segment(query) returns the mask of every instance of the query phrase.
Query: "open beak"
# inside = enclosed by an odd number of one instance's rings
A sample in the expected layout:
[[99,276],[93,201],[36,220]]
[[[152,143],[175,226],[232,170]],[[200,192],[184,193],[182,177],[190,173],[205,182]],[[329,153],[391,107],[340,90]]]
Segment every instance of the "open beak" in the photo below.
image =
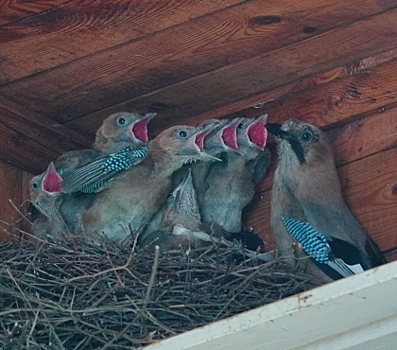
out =
[[207,135],[217,127],[219,126],[217,125],[211,125],[202,130],[201,130],[196,133],[191,137],[195,137],[195,144],[200,152],[200,156],[205,159],[210,160],[216,161],[220,161],[222,160],[218,158],[210,155],[211,154],[206,153],[204,147],[204,140]]
[[131,132],[135,137],[138,140],[144,143],[148,142],[148,131],[147,126],[150,121],[158,114],[156,113],[147,113],[141,118],[134,122],[131,126]]
[[262,150],[265,148],[267,140],[267,130],[265,127],[267,120],[267,114],[265,114],[257,118],[248,126],[247,131],[247,135],[249,139],[250,142],[255,146]]
[[237,128],[240,123],[242,119],[243,118],[237,118],[219,130],[217,134],[218,134],[221,139],[223,144],[228,148],[240,154],[240,153],[237,140]]
[[42,190],[49,193],[58,193],[62,192],[60,186],[62,181],[62,177],[58,174],[57,170],[56,170],[53,162],[51,162],[48,167],[44,175],[42,182]]

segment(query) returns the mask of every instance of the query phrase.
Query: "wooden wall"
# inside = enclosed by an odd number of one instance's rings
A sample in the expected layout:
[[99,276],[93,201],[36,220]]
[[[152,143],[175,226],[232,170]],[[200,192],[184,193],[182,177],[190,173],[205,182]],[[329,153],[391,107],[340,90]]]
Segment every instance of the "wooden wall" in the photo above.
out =
[[3,231],[11,231],[15,228],[20,228],[24,229],[29,226],[27,222],[23,222],[20,215],[10,202],[10,201],[19,209],[23,212],[26,212],[29,184],[32,175],[0,160],[0,241],[8,238],[8,235]]

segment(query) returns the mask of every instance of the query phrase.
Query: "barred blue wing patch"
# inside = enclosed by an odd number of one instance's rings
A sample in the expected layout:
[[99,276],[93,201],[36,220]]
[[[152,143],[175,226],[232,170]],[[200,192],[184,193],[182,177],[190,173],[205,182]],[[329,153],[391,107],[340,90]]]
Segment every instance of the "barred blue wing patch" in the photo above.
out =
[[134,149],[133,147],[129,147],[118,152],[94,161],[64,175],[61,185],[61,189],[63,193],[69,193],[82,192],[89,193],[98,192],[103,189],[103,187],[119,173],[132,167],[133,166],[138,164],[144,160],[148,151],[148,147],[142,147],[138,149]]
[[331,249],[327,242],[325,236],[316,231],[311,227],[309,223],[305,222],[298,221],[288,217],[282,217],[283,223],[288,232],[295,238],[297,242],[301,244],[302,248],[306,254],[314,258],[317,262],[322,263],[326,263],[332,259],[332,254]]
[[354,274],[351,268],[342,259],[335,257],[327,241],[326,237],[314,229],[308,222],[304,222],[287,217],[282,217],[283,223],[286,229],[302,247],[304,252],[318,263],[328,265],[341,275],[345,277]]

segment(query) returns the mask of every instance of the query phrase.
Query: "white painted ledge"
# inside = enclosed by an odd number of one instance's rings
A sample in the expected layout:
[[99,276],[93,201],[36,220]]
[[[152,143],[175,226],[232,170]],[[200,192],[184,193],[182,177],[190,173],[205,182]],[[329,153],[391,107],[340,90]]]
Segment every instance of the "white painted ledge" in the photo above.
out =
[[196,329],[143,348],[147,350],[261,350],[267,349],[276,350],[322,350],[326,349],[344,350],[393,350],[397,349],[397,261],[351,277],[343,279],[267,305]]

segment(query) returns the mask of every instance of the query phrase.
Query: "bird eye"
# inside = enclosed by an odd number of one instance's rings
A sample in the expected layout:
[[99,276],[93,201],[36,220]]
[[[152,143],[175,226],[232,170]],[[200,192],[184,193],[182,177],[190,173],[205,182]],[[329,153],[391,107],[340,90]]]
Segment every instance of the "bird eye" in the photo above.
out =
[[179,136],[183,138],[185,138],[187,136],[187,132],[183,130],[179,131]]
[[117,123],[120,125],[124,125],[126,123],[126,119],[124,117],[120,117],[117,119]]
[[34,182],[33,184],[32,182],[32,187],[33,189],[37,189],[38,187],[38,183]]
[[313,138],[314,136],[312,132],[310,131],[304,131],[301,135],[301,140],[305,142],[310,142]]
[[242,123],[240,123],[237,128],[239,129],[243,129],[244,128],[244,124]]

